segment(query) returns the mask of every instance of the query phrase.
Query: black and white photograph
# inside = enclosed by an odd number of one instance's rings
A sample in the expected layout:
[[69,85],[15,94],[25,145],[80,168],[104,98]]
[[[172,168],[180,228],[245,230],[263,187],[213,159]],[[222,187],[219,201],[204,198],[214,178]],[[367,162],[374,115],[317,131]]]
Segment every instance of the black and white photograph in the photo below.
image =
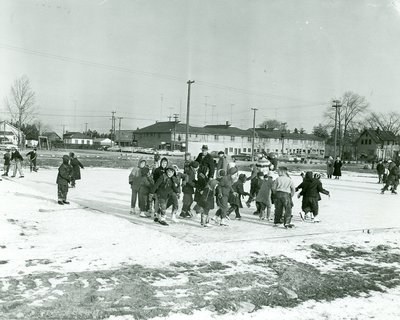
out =
[[400,199],[398,194],[400,153],[400,0],[0,0],[0,320],[239,320],[400,320]]

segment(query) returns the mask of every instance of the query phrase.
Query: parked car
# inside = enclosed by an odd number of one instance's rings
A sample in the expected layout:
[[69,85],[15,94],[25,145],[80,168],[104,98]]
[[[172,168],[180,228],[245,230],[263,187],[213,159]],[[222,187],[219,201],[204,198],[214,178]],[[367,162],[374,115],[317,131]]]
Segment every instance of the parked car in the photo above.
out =
[[121,152],[121,147],[119,146],[114,146],[110,147],[106,150],[108,151],[117,152]]
[[240,154],[233,155],[231,156],[232,160],[237,161],[235,160],[246,161],[251,161],[252,159],[251,160],[251,155],[242,153]]

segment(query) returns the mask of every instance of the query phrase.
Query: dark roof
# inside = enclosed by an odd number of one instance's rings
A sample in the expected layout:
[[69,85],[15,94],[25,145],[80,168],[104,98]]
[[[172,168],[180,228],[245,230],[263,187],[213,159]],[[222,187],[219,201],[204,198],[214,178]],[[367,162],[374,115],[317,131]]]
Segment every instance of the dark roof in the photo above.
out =
[[397,137],[396,136],[393,132],[389,131],[382,130],[376,129],[377,130],[371,129],[365,129],[360,135],[358,139],[360,139],[361,136],[367,132],[368,134],[375,143],[378,143],[384,141],[397,141]]
[[64,139],[73,139],[71,138],[78,139],[92,139],[91,137],[82,133],[78,132],[69,132],[64,134]]
[[61,141],[61,137],[55,132],[54,131],[50,132],[46,132],[42,133],[42,136],[51,137],[51,136],[59,138]]
[[[210,125],[203,127],[199,127],[189,126],[189,134],[204,134],[240,136],[249,136],[249,132],[235,127],[231,127],[228,125]],[[186,132],[186,124],[172,122],[168,122],[158,122],[149,126],[134,131],[134,133],[167,133],[173,131],[175,127],[176,132]]]
[[[285,139],[300,140],[310,140],[319,141],[323,141],[326,139],[313,135],[314,134],[300,133],[294,133],[282,132],[278,130],[272,130],[274,131],[263,129],[265,128],[256,128],[256,132],[259,137],[261,138],[265,138],[282,139],[282,133]],[[252,128],[248,130],[252,133]]]

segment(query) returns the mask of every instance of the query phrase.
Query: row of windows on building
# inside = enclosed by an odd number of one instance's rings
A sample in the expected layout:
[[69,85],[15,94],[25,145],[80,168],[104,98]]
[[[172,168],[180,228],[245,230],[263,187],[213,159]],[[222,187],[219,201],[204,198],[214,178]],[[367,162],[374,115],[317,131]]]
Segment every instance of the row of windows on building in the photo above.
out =
[[[289,154],[318,154],[323,155],[325,151],[326,150],[314,149],[291,149],[287,148],[286,147],[285,152]],[[229,153],[229,154],[233,153],[237,154],[238,153],[251,153],[251,148],[240,148],[228,147],[230,148],[225,148],[225,153]],[[267,153],[272,152],[279,153],[283,150],[279,149],[274,149],[270,148],[264,149],[256,148],[254,149],[256,153],[265,152]]]

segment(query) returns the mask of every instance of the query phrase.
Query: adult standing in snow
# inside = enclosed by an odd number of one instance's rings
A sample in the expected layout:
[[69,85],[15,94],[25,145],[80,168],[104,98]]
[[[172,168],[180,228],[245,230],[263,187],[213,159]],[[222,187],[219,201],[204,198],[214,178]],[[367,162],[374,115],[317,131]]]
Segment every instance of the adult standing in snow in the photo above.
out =
[[72,167],[72,173],[71,186],[73,189],[76,185],[76,180],[80,180],[81,178],[81,174],[80,170],[81,168],[84,169],[84,167],[80,161],[76,158],[73,152],[71,152],[69,153],[70,159],[70,164]]
[[22,168],[22,164],[23,158],[19,152],[18,149],[17,151],[15,146],[11,147],[11,157],[10,159],[14,164],[13,174],[12,177],[15,177],[17,172],[18,171],[20,175],[20,178],[24,178],[24,176]]
[[399,183],[399,166],[391,160],[388,160],[389,166],[388,165],[389,173],[386,182],[385,186],[380,190],[383,195],[385,191],[389,189],[390,185],[391,187],[391,193],[393,194],[397,194],[396,190]]
[[326,163],[327,167],[327,176],[330,180],[332,177],[332,176],[334,169],[334,161],[332,156],[329,156],[329,157]]
[[29,152],[25,155],[29,157],[30,168],[30,172],[34,171],[35,173],[38,170],[36,166],[37,158],[37,149],[35,146],[32,151]]
[[70,159],[68,155],[64,155],[62,158],[63,163],[60,166],[58,170],[57,180],[56,181],[58,188],[58,203],[59,205],[70,204],[67,200],[68,189],[68,185],[71,180],[72,168],[69,164]]
[[196,160],[199,164],[199,168],[198,172],[204,174],[208,179],[212,179],[214,177],[215,167],[215,163],[213,158],[208,152],[208,147],[207,145],[203,145],[201,150],[203,151],[197,156]]
[[333,176],[335,176],[335,179],[339,179],[339,178],[342,174],[341,172],[342,162],[340,158],[341,157],[337,157],[333,165],[334,170],[333,171]]

